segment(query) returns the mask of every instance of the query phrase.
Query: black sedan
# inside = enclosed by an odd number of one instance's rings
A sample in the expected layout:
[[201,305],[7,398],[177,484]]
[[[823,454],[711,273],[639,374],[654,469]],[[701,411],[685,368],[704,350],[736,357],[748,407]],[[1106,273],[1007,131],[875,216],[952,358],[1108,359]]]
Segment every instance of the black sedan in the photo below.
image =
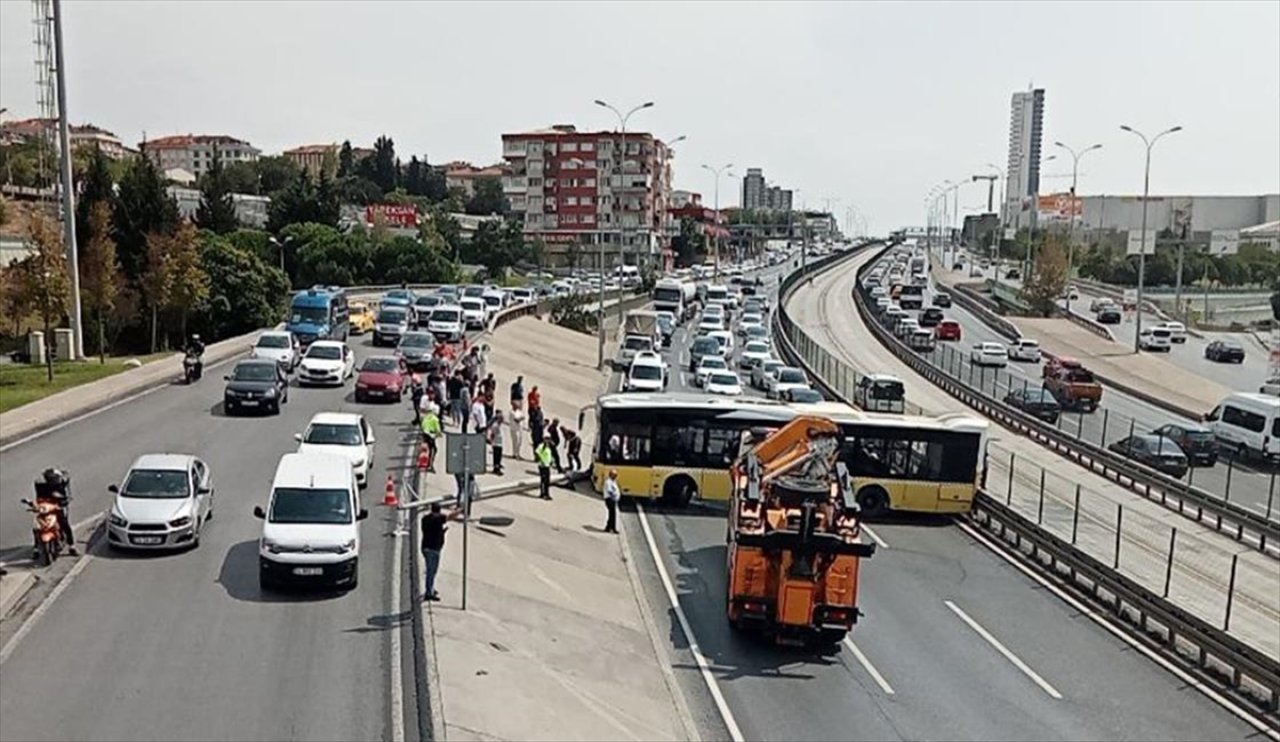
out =
[[1216,362],[1231,363],[1243,363],[1245,358],[1245,350],[1239,342],[1233,339],[1214,340],[1205,347],[1205,358]]
[[1189,467],[1188,458],[1176,442],[1168,438],[1152,434],[1139,434],[1118,440],[1108,446],[1108,450],[1139,462],[1168,475],[1178,478],[1185,476]]
[[250,359],[238,362],[232,372],[224,377],[227,383],[224,392],[224,412],[228,415],[243,411],[266,411],[276,415],[280,412],[280,406],[288,401],[288,378],[285,371],[272,359]]
[[1023,411],[1051,424],[1056,424],[1061,413],[1061,406],[1051,392],[1043,388],[1025,388],[1011,390],[1004,398],[1004,402],[1015,408]]
[[941,323],[944,318],[943,310],[935,306],[924,309],[919,316],[919,325],[922,327],[935,327]]
[[1119,309],[1111,306],[1107,306],[1099,310],[1096,316],[1096,321],[1101,324],[1110,324],[1117,325],[1121,323],[1122,317],[1121,313]]
[[1190,465],[1210,467],[1215,466],[1218,456],[1218,450],[1216,438],[1211,430],[1205,426],[1193,423],[1170,423],[1153,430],[1152,434],[1164,437],[1175,442],[1187,457]]
[[940,292],[934,294],[932,301],[933,306],[941,308],[950,308],[952,305],[952,299],[948,293]]

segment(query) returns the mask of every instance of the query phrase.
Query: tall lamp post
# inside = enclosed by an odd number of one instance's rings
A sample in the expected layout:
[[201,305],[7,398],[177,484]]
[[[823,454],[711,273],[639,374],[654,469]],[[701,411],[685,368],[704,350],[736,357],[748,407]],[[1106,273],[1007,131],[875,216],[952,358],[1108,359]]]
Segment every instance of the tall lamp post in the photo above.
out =
[[718,281],[721,246],[721,230],[720,221],[721,217],[718,198],[720,177],[734,165],[730,163],[717,168],[702,163],[701,168],[710,172],[715,176],[714,195],[715,225],[716,229],[713,253],[713,281]]
[[[1074,241],[1076,217],[1075,210],[1078,176],[1078,164],[1081,158],[1088,152],[1102,148],[1102,144],[1096,144],[1079,151],[1079,152],[1059,141],[1054,141],[1055,146],[1066,150],[1071,156],[1073,161],[1072,172],[1072,183],[1070,191],[1070,215],[1068,243],[1068,263],[1067,280],[1071,279],[1074,266]],[[1066,309],[1070,313],[1071,291],[1067,290]]]
[[[631,115],[643,109],[651,107],[655,104],[651,101],[635,106],[624,114],[615,107],[600,99],[595,99],[594,104],[611,110],[618,117],[620,128],[620,150],[618,160],[619,186],[621,189],[625,172],[626,142],[626,125]],[[598,318],[598,368],[604,369],[605,329],[604,325],[605,307],[605,264],[604,244],[601,240],[599,247],[599,260],[600,280]],[[618,218],[619,255],[621,262],[625,265],[625,231],[623,220]],[[620,323],[622,308],[621,301],[619,301],[618,309]],[[622,283],[619,279],[619,300],[621,297]],[[615,196],[615,204],[620,202]]]
[[994,164],[987,162],[986,167],[995,171],[998,177],[999,187],[999,202],[1001,206],[998,212],[998,232],[992,245],[993,253],[992,257],[993,263],[998,261],[1001,246],[1004,238],[1005,230],[1006,195],[1005,190],[1006,174],[1005,170]]
[[1142,133],[1127,125],[1121,125],[1120,128],[1141,138],[1145,146],[1144,187],[1141,226],[1139,266],[1138,276],[1136,318],[1134,342],[1134,352],[1138,353],[1140,349],[1140,337],[1142,322],[1146,245],[1150,166],[1152,149],[1161,137],[1182,130],[1182,126],[1175,126],[1165,130],[1150,139]]

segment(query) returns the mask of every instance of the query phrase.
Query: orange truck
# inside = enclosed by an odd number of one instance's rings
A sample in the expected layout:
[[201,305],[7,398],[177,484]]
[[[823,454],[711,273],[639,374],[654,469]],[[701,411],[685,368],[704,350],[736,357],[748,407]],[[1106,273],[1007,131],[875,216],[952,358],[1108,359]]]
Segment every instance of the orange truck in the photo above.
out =
[[1102,397],[1103,389],[1091,373],[1077,359],[1069,357],[1056,357],[1045,363],[1043,369],[1043,386],[1051,392],[1063,409],[1077,409],[1091,412],[1097,409]]
[[829,645],[842,641],[861,615],[857,602],[860,560],[874,555],[875,544],[862,543],[858,508],[845,465],[838,460],[842,437],[839,426],[824,418],[801,415],[746,451],[733,467],[728,534],[728,580],[727,611],[730,624],[737,629],[759,631],[782,643]]

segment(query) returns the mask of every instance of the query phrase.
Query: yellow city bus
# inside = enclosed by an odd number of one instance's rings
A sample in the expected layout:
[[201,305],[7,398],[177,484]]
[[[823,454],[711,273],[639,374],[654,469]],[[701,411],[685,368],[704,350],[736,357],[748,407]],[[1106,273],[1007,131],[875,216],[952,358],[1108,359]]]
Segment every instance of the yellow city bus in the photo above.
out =
[[599,490],[610,468],[618,471],[620,488],[625,496],[662,500],[682,506],[695,498],[712,501],[730,498],[729,468],[738,455],[744,430],[779,428],[800,413],[826,417],[841,426],[845,439],[841,456],[851,474],[853,488],[864,511],[874,515],[888,510],[913,512],[950,513],[970,511],[977,487],[986,421],[961,414],[928,417],[864,412],[838,402],[797,405],[745,397],[734,398],[672,393],[638,394],[604,394],[596,404],[598,437],[594,455],[594,481]]

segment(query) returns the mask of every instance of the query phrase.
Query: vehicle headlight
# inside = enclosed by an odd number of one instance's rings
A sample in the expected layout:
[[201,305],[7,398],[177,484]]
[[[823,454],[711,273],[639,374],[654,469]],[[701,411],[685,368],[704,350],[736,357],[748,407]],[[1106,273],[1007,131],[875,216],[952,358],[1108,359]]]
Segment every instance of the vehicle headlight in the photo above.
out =
[[264,537],[260,541],[260,548],[274,554],[279,553],[277,543]]
[[346,553],[351,551],[355,549],[356,545],[356,540],[353,538],[348,541],[340,546],[338,553]]
[[359,468],[365,465],[365,459],[362,457],[352,461],[352,468]]
[[168,525],[173,528],[179,528],[187,526],[191,524],[192,520],[191,516],[185,516],[169,521]]
[[117,527],[124,528],[128,526],[128,522],[125,518],[113,511],[109,516],[109,520],[110,524]]
[[277,391],[274,387],[270,387],[264,392],[264,396],[268,397],[268,398],[276,396]]
[[357,381],[356,387],[361,389],[365,389],[369,388],[369,384],[365,382],[361,381]]

